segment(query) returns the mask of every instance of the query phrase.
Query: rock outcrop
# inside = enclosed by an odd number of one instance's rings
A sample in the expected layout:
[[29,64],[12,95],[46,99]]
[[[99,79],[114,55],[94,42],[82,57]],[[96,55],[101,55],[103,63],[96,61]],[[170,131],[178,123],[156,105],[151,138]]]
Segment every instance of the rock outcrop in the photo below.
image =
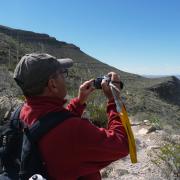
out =
[[180,80],[176,77],[174,76],[170,78],[171,79],[162,83],[157,84],[150,88],[150,90],[158,94],[159,97],[170,103],[180,106]]

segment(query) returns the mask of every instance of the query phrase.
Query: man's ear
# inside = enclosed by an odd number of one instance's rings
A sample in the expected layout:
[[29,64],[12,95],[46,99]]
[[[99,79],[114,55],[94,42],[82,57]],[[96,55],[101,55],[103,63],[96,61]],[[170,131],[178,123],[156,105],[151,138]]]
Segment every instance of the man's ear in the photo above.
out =
[[50,92],[56,92],[57,91],[57,87],[56,82],[54,79],[49,79],[48,84],[49,85],[47,85]]

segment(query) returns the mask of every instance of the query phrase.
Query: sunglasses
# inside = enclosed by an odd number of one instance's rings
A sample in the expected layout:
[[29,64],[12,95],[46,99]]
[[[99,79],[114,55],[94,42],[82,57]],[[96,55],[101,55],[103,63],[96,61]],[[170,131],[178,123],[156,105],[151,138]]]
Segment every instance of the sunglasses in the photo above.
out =
[[58,73],[63,74],[63,75],[66,79],[68,76],[68,69],[64,69],[62,70]]

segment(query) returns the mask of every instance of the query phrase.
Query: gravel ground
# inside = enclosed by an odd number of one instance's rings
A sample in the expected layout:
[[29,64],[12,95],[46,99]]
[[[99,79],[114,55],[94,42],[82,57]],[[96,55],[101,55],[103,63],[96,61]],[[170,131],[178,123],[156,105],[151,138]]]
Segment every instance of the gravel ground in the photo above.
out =
[[[102,176],[103,180],[167,180],[176,180],[180,179],[180,177],[175,177],[171,174],[167,175],[168,174],[164,171],[166,170],[166,166],[162,164],[161,167],[157,167],[152,161],[154,155],[155,157],[155,151],[158,151],[163,141],[165,136],[168,136],[168,134],[162,130],[160,130],[150,133],[146,134],[150,126],[140,124],[132,127],[136,140],[137,151],[138,163],[134,164],[131,163],[130,158],[129,156],[123,159],[117,161],[113,163],[106,168],[101,171]],[[180,142],[178,138],[179,144]],[[179,134],[178,137],[180,137]]]

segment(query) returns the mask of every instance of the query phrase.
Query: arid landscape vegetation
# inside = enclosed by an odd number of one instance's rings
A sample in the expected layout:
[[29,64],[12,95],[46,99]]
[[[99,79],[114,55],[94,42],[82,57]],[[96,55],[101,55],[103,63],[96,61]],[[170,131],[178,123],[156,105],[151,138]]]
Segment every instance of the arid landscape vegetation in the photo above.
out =
[[[104,75],[112,71],[119,73],[124,84],[122,94],[132,125],[136,141],[138,157],[138,164],[131,164],[129,157],[114,163],[102,171],[102,177],[105,179],[134,179],[150,180],[169,179],[178,179],[180,176],[180,94],[180,79],[175,76],[152,78],[143,77],[139,75],[125,72],[110,66],[88,55],[75,45],[59,41],[55,38],[48,35],[27,31],[14,29],[0,25],[0,112],[1,126],[3,123],[3,118],[8,110],[12,110],[18,104],[22,102],[23,98],[22,93],[13,80],[12,75],[16,64],[24,54],[34,52],[43,52],[51,54],[59,58],[63,58],[68,57],[74,59],[74,66],[70,69],[67,81],[68,85],[68,99],[77,95],[78,88],[81,82]],[[101,90],[96,90],[96,92],[90,97],[86,112],[83,114],[90,119],[95,125],[105,127],[106,123],[105,104],[106,102]]]

